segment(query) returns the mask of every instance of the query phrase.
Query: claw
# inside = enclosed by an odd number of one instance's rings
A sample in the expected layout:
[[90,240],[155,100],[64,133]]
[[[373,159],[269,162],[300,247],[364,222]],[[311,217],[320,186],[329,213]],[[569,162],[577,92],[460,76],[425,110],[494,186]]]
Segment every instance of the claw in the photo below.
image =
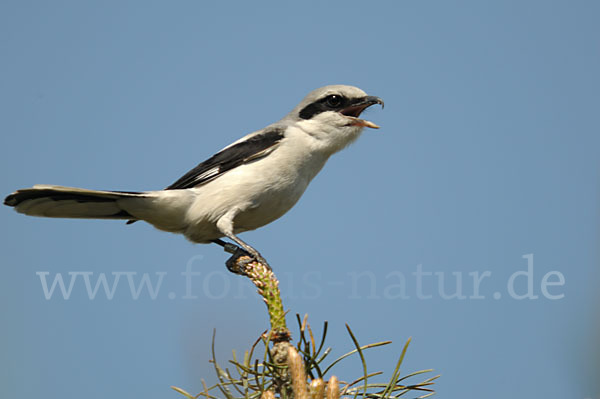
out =
[[[265,259],[259,254],[256,256],[237,246],[237,245],[228,243],[223,250],[233,255],[225,262],[227,269],[231,272],[235,274],[242,275],[246,276],[246,266],[255,261],[260,263],[267,267],[270,271],[271,268]],[[244,257],[247,259],[239,259]]]
[[[251,255],[243,249],[232,244],[230,246],[235,248],[225,248],[225,251],[233,254],[225,263],[228,270],[235,274],[246,276],[246,267],[253,259]],[[247,259],[239,259],[243,257]]]

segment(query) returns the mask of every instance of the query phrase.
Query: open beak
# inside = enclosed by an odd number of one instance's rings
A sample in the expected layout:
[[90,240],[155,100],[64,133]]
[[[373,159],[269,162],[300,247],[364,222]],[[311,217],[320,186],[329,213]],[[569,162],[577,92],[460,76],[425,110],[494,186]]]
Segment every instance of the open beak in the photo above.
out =
[[380,104],[383,109],[384,105],[383,100],[378,97],[372,96],[366,96],[356,100],[349,106],[339,111],[343,115],[347,116],[351,120],[350,125],[353,126],[359,126],[373,128],[378,129],[379,126],[372,122],[365,120],[359,118],[360,114],[367,108],[372,105],[376,104]]

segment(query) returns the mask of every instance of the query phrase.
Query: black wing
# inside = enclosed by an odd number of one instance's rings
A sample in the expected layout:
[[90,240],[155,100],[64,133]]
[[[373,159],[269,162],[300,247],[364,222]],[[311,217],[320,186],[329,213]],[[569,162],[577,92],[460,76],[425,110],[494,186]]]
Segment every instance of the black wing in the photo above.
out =
[[166,190],[181,189],[186,189],[196,187],[209,181],[236,167],[250,162],[269,154],[284,137],[283,130],[278,128],[273,128],[226,148],[205,161],[201,163],[187,173],[174,183],[167,187]]

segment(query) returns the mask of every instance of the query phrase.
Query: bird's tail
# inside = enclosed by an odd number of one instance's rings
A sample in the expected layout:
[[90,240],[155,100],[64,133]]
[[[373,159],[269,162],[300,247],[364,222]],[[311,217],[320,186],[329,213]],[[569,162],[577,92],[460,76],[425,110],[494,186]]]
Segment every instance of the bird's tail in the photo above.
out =
[[139,192],[103,191],[48,185],[36,185],[31,188],[18,190],[5,198],[4,204],[15,208],[17,212],[33,216],[68,218],[111,219],[123,219],[136,220],[137,218],[119,205],[120,200],[132,198],[144,198],[147,193]]

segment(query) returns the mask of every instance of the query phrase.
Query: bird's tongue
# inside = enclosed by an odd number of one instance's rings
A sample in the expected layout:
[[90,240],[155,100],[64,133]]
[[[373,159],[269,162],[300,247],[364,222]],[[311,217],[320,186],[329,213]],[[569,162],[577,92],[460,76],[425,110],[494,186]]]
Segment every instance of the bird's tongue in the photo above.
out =
[[353,118],[355,119],[352,124],[354,126],[359,126],[377,129],[381,128],[373,122],[357,118]]

